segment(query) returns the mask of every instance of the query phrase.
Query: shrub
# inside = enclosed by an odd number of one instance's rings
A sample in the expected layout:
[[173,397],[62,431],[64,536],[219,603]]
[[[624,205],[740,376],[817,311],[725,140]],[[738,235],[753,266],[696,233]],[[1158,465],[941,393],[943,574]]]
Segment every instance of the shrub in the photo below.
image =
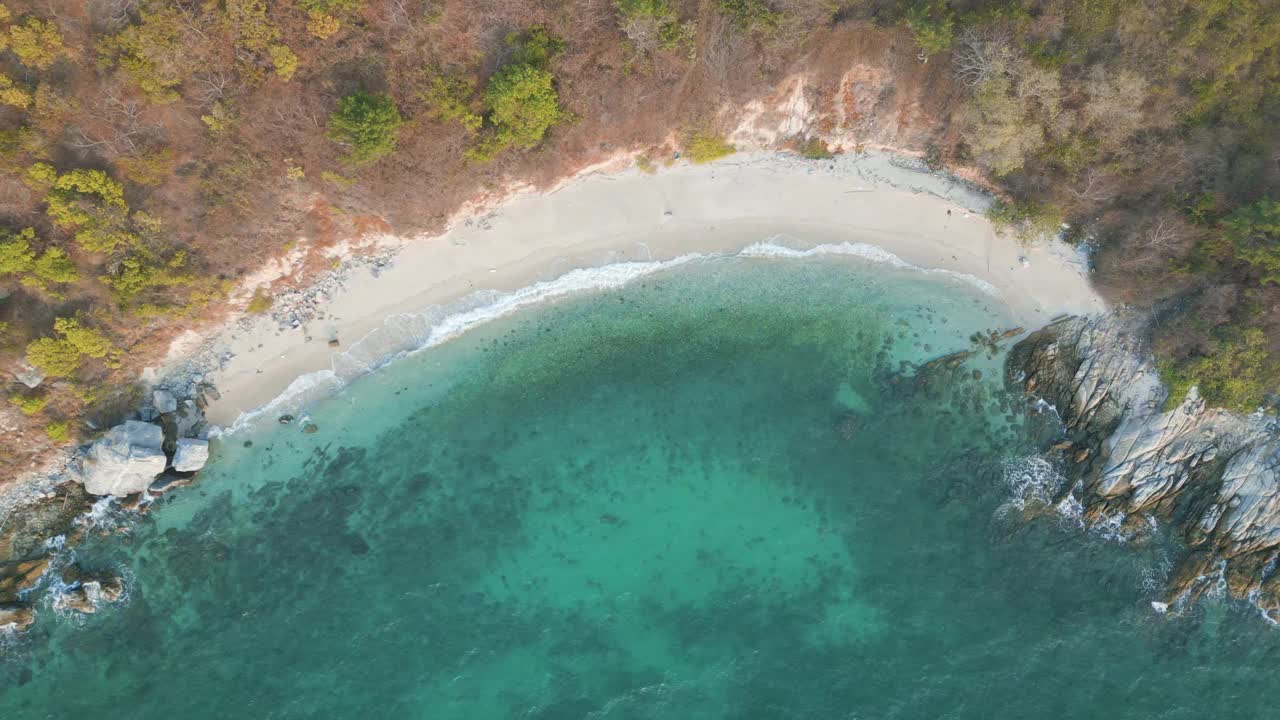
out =
[[736,152],[736,148],[721,137],[704,130],[694,132],[686,139],[684,144],[685,156],[692,162],[698,164],[710,162],[727,156]]
[[819,160],[824,160],[831,159],[835,156],[828,147],[825,142],[819,138],[813,137],[805,141],[800,149],[802,156],[808,159]]
[[299,0],[298,5],[304,10],[310,13],[315,12],[335,14],[340,13],[355,12],[361,9],[365,0]]
[[158,150],[145,152],[120,158],[117,162],[121,172],[127,179],[136,184],[147,186],[160,186],[170,175],[175,163],[175,154],[172,148],[166,147]]
[[276,75],[284,81],[290,81],[297,69],[299,61],[298,57],[286,44],[274,44],[268,50]]
[[47,404],[47,398],[42,395],[23,396],[19,395],[10,397],[9,402],[19,408],[24,415],[29,416],[35,415],[43,409]]
[[1222,222],[1227,239],[1231,241],[1237,257],[1262,272],[1261,283],[1280,284],[1280,201],[1260,200],[1235,211]]
[[306,27],[309,34],[323,40],[330,38],[340,30],[341,26],[341,22],[335,17],[326,13],[317,11],[311,11],[308,13],[309,19]]
[[33,101],[32,94],[27,90],[19,86],[8,76],[0,71],[0,104],[12,106],[22,110],[30,106]]
[[785,19],[785,14],[781,11],[775,9],[765,0],[720,0],[720,9],[733,23],[739,30],[748,31],[772,32],[779,29]]
[[161,262],[135,255],[123,258],[115,274],[103,277],[103,282],[110,287],[118,304],[124,306],[145,291],[158,288],[191,286],[199,284],[199,278],[193,275],[180,272],[186,263],[186,253],[180,250],[169,261]]
[[993,224],[1013,230],[1021,240],[1029,242],[1044,236],[1057,236],[1064,218],[1061,209],[1048,204],[1032,201],[1017,201],[1009,202],[997,199],[987,211],[987,215]]
[[23,182],[29,187],[35,190],[42,190],[47,191],[53,184],[57,176],[56,170],[51,165],[41,162],[36,162],[31,165],[23,175]]
[[616,5],[620,14],[620,27],[638,51],[648,53],[659,49],[670,50],[683,43],[690,42],[697,23],[681,23],[677,14],[672,9],[667,0],[617,0]]
[[59,443],[65,442],[69,439],[70,433],[68,421],[54,421],[49,423],[45,427],[46,434],[51,441]]
[[483,118],[471,109],[474,85],[466,78],[437,75],[432,78],[422,96],[430,107],[429,115],[435,119],[446,122],[458,122],[467,130],[474,133],[480,129],[483,124]]
[[9,46],[23,65],[39,70],[47,69],[61,56],[66,52],[62,37],[53,21],[46,21],[33,17],[28,17],[23,25],[16,25],[10,28]]
[[325,170],[320,173],[321,179],[334,185],[340,189],[344,190],[355,184],[356,180],[353,178],[349,178],[333,171]]
[[373,162],[395,151],[398,129],[403,122],[393,99],[387,94],[374,95],[358,92],[341,99],[329,120],[328,138],[349,146],[348,160],[355,165]]
[[262,314],[268,311],[273,304],[273,298],[262,288],[257,288],[246,308],[246,311],[251,314]]
[[954,35],[954,16],[944,3],[934,2],[916,8],[908,13],[907,24],[917,44],[926,55],[944,52],[950,48]]
[[528,65],[539,68],[547,68],[554,57],[564,50],[564,44],[562,40],[552,35],[544,28],[540,26],[536,26],[523,33],[509,33],[505,39],[506,44],[514,50],[510,65]]

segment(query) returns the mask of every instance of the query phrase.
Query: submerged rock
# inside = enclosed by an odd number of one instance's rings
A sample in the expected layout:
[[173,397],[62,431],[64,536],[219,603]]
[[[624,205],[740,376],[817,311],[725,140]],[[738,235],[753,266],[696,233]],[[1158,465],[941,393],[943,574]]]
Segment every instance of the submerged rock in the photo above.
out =
[[1116,516],[1151,515],[1170,521],[1193,551],[1179,563],[1169,577],[1168,602],[1191,600],[1221,577],[1232,596],[1243,598],[1270,588],[1276,595],[1280,613],[1280,586],[1271,582],[1280,548],[1280,435],[1273,419],[1208,409],[1193,388],[1176,408],[1164,410],[1167,392],[1142,341],[1142,327],[1134,318],[1115,315],[1092,318],[1071,318],[1035,332],[1012,349],[1005,369],[1008,383],[1054,406],[1068,437],[1053,446],[1069,449],[1065,490],[1077,489],[1086,522],[1105,522]]
[[200,470],[207,462],[209,455],[209,443],[205,440],[182,438],[176,441],[176,447],[172,466],[175,471],[182,472],[191,472]]
[[0,603],[12,603],[18,599],[18,594],[35,587],[41,577],[48,567],[51,559],[47,556],[41,558],[19,562],[6,563],[0,566]]
[[145,490],[167,465],[167,459],[162,449],[163,435],[161,427],[137,421],[129,421],[113,428],[90,448],[81,465],[82,481],[86,490],[93,495],[124,496]]
[[0,630],[12,630],[23,631],[35,622],[35,613],[33,608],[26,604],[9,603],[0,605]]

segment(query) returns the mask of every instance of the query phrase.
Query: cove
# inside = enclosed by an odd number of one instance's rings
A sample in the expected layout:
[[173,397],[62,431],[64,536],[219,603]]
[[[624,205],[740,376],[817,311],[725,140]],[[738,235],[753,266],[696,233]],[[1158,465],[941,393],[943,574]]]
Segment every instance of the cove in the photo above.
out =
[[[42,621],[4,645],[0,668],[2,717],[261,718],[399,717],[420,718],[1197,718],[1229,708],[1231,717],[1267,717],[1280,682],[1271,668],[1280,646],[1264,622],[1227,602],[1211,600],[1184,617],[1157,616],[1148,601],[1173,549],[1159,541],[1131,548],[1075,529],[1068,520],[1025,522],[1016,511],[1020,479],[1039,428],[1001,381],[1002,354],[970,339],[1010,325],[999,300],[962,280],[848,258],[740,258],[688,262],[625,285],[523,310],[385,367],[306,409],[317,433],[279,425],[227,437],[195,487],[164,496],[148,516],[77,548],[78,563],[125,575],[127,599],[86,618],[41,606]],[[968,349],[976,353],[957,364],[929,362]]]

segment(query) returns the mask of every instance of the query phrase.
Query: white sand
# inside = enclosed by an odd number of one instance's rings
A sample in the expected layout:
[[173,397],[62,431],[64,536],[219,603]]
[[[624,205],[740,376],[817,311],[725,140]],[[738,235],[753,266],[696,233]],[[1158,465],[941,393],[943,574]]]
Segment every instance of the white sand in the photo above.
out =
[[[455,302],[478,290],[510,291],[557,278],[572,270],[632,261],[665,260],[690,253],[730,253],[781,234],[783,244],[798,248],[845,242],[875,245],[920,268],[941,269],[975,276],[995,287],[1012,313],[1026,328],[1038,327],[1059,314],[1100,312],[1106,306],[1090,286],[1081,254],[1055,241],[1024,248],[1015,238],[998,234],[980,213],[989,202],[987,197],[945,179],[893,166],[886,155],[843,156],[831,161],[807,161],[794,156],[762,153],[737,155],[707,166],[678,165],[650,176],[637,171],[583,176],[548,194],[522,194],[440,236],[413,240],[376,279],[368,270],[358,270],[324,306],[325,318],[285,332],[268,318],[222,331],[212,344],[216,352],[231,350],[235,357],[210,375],[222,396],[207,409],[210,422],[224,426],[281,394],[298,377],[339,366],[339,374],[348,373],[352,360],[341,355],[395,315]],[[343,346],[331,349],[326,340],[337,337]],[[310,377],[333,382],[324,372]]]

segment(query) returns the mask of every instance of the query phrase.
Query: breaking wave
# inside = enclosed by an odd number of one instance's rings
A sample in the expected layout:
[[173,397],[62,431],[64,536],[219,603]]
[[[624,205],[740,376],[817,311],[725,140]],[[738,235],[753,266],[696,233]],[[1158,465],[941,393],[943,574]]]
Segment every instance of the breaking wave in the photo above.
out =
[[330,396],[358,377],[371,373],[402,357],[440,345],[486,323],[512,315],[520,310],[578,295],[619,288],[642,277],[687,264],[732,257],[797,259],[824,256],[848,256],[897,268],[954,278],[998,299],[1002,295],[994,285],[974,276],[949,270],[920,268],[881,248],[863,243],[821,244],[804,250],[785,245],[786,236],[775,236],[730,255],[692,253],[661,261],[632,261],[572,270],[558,277],[509,292],[489,290],[475,292],[454,303],[429,307],[417,313],[400,313],[388,316],[382,326],[368,333],[346,351],[333,356],[331,368],[298,376],[282,393],[255,410],[242,413],[230,428],[215,429],[211,436],[227,436],[255,426],[267,419],[294,412],[320,399]]

